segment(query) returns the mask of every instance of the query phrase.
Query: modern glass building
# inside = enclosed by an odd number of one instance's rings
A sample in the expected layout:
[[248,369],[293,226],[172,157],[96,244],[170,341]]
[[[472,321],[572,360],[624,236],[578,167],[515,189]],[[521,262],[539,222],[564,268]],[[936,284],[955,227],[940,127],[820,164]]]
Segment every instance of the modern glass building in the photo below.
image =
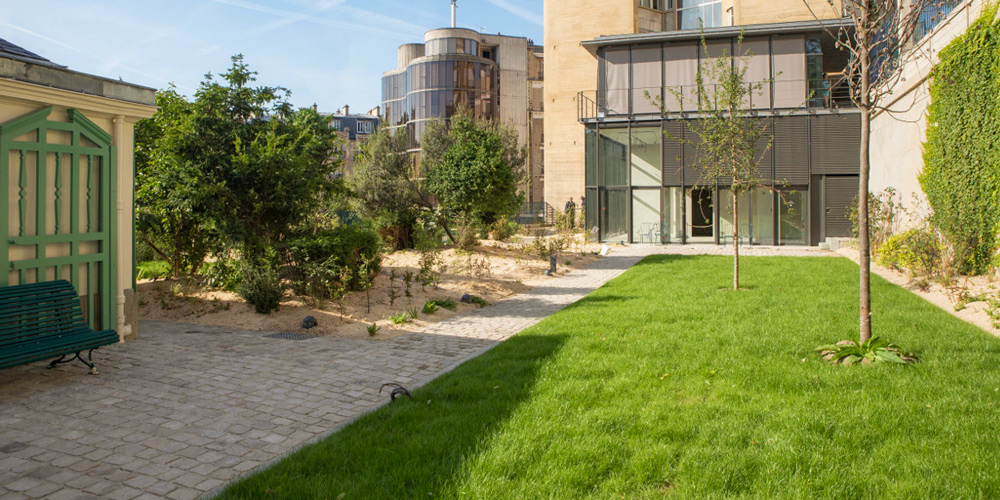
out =
[[423,131],[429,121],[450,117],[461,104],[480,117],[497,119],[497,110],[499,74],[497,63],[480,52],[479,34],[470,30],[451,28],[428,32],[424,44],[407,44],[399,48],[399,68],[383,75],[383,113],[386,125],[392,128],[406,127],[409,148],[417,152]]
[[[699,43],[700,33],[685,31],[601,37],[583,43],[596,54],[599,66],[597,92],[580,92],[578,120],[585,125],[586,224],[600,240],[640,243],[730,243],[736,224],[745,243],[772,245],[815,245],[830,236],[849,236],[852,228],[846,213],[858,189],[860,119],[849,98],[842,73],[847,58],[824,28],[838,28],[847,21],[837,20],[824,23],[804,22],[706,29],[704,47]],[[745,110],[767,130],[761,148],[760,174],[771,186],[747,194],[741,202],[738,220],[734,220],[730,187],[725,179],[705,179],[697,160],[697,102],[693,99],[696,77],[705,63],[728,54],[747,54],[746,80],[762,87],[745,102]],[[652,100],[662,98],[662,109]]]

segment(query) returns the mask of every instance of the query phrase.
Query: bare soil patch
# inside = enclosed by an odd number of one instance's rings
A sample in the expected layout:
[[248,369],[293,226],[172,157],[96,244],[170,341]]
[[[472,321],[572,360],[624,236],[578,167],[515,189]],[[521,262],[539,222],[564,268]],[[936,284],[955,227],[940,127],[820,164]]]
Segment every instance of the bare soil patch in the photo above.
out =
[[[288,291],[278,311],[265,315],[257,314],[238,294],[224,290],[204,288],[195,282],[176,279],[138,282],[139,318],[228,327],[250,331],[297,332],[349,338],[385,340],[476,309],[479,305],[460,303],[463,294],[479,296],[491,304],[587,265],[598,258],[599,244],[583,242],[583,235],[571,236],[568,248],[559,255],[556,275],[552,278],[544,275],[549,266],[548,260],[529,253],[528,244],[534,238],[525,236],[506,242],[484,241],[473,252],[463,252],[450,247],[440,250],[441,264],[435,269],[439,279],[437,286],[422,287],[415,279],[411,282],[408,295],[403,276],[408,271],[416,275],[419,270],[419,253],[412,250],[396,252],[383,259],[382,269],[369,292],[353,292],[344,301],[343,316],[338,303],[329,301],[318,307]],[[452,299],[457,305],[455,312],[442,308],[433,314],[424,314],[421,310],[427,300]],[[396,325],[388,317],[406,313],[409,308],[419,310],[418,319]],[[307,331],[300,327],[305,316],[315,316],[319,325]],[[375,322],[381,328],[373,338],[368,335],[367,326]],[[396,292],[397,298],[390,300],[390,281]],[[389,279],[394,269],[396,280]]]

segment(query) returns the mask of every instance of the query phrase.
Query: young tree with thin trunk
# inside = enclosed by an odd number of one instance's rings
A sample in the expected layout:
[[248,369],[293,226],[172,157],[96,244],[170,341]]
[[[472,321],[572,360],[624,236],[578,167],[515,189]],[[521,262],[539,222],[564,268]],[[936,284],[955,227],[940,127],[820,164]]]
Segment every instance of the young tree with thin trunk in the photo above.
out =
[[[851,25],[830,34],[836,38],[838,48],[848,53],[848,64],[844,74],[852,101],[859,110],[861,121],[859,189],[858,194],[858,231],[860,279],[860,341],[865,342],[872,337],[870,272],[871,258],[869,219],[869,186],[871,127],[872,118],[879,112],[887,112],[884,102],[892,93],[901,75],[901,68],[923,54],[913,49],[913,35],[926,8],[944,4],[949,0],[842,0],[842,11],[840,8],[841,1],[827,0],[832,13],[842,13],[851,20]],[[822,17],[810,4],[809,0],[803,0],[818,20]]]
[[[747,82],[746,77],[752,54],[741,54],[742,34],[737,41],[737,54],[731,55],[725,49],[720,56],[704,60],[696,77],[695,95],[688,97],[691,105],[697,105],[697,120],[686,119],[677,112],[663,111],[682,119],[697,140],[676,138],[665,132],[668,139],[690,144],[697,149],[696,167],[700,172],[699,184],[709,186],[729,184],[732,196],[733,218],[733,289],[739,289],[740,262],[739,258],[741,234],[739,225],[740,197],[759,188],[773,188],[776,182],[762,176],[759,166],[771,145],[767,122],[753,117],[749,106],[753,98],[762,94],[767,81]],[[686,97],[679,91],[669,89],[684,110]],[[657,98],[652,100],[661,110],[665,109],[661,100]],[[707,45],[703,36],[700,43],[707,54]]]

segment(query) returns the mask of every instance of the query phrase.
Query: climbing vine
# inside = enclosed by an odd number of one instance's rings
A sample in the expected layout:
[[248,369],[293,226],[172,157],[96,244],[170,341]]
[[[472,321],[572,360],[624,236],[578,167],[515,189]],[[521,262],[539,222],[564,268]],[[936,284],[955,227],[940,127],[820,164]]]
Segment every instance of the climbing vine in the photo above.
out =
[[920,183],[934,212],[932,221],[948,239],[960,270],[975,273],[985,272],[994,262],[1000,228],[1000,20],[996,19],[998,4],[986,5],[981,15],[964,35],[951,42],[940,54],[940,62],[934,69],[930,83],[931,104],[928,111],[927,139],[924,148],[924,169],[920,177]]

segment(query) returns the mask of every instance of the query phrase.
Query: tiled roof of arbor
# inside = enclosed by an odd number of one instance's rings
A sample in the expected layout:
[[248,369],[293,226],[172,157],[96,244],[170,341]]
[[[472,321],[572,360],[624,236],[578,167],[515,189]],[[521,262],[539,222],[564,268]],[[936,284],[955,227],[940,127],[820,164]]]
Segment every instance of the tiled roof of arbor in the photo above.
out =
[[33,62],[63,67],[65,66],[58,65],[47,59],[26,49],[1,38],[0,39],[0,56],[13,57],[13,58]]

